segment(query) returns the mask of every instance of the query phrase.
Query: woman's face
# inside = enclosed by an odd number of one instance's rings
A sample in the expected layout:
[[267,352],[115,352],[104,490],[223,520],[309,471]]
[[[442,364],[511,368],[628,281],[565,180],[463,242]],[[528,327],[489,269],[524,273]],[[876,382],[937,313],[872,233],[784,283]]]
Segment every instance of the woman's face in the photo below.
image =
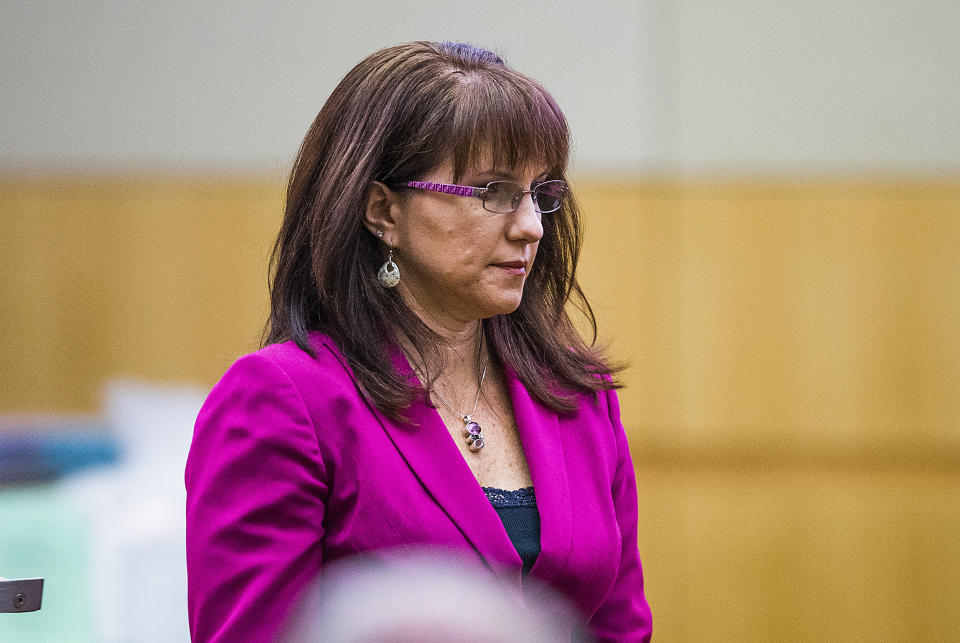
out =
[[[398,200],[395,234],[391,242],[395,249],[394,256],[401,272],[400,291],[413,310],[437,322],[455,324],[512,312],[519,306],[525,282],[533,265],[543,230],[539,213],[535,211],[530,195],[525,195],[516,211],[507,215],[485,211],[481,199],[420,190],[406,190]],[[502,173],[482,164],[463,175],[458,184],[483,187],[490,181],[510,179],[528,188],[548,178],[544,167],[536,167]],[[431,182],[454,183],[452,166],[447,164],[418,179]]]

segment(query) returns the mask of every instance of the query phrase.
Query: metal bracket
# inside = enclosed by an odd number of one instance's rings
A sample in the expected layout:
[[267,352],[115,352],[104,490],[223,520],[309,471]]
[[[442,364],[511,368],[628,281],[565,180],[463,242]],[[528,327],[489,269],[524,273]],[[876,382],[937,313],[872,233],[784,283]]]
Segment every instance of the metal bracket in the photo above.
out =
[[0,576],[0,613],[7,613],[28,612],[40,610],[44,578],[16,579],[5,579]]

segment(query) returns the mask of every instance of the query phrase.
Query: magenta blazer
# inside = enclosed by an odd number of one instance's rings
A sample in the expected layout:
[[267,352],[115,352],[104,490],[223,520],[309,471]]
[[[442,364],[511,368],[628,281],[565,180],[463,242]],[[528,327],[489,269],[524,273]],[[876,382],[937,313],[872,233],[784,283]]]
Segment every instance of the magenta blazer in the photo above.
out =
[[[343,356],[326,336],[314,333],[315,359],[290,342],[272,345],[239,359],[211,391],[198,417],[186,468],[187,557],[190,629],[194,641],[269,641],[277,634],[305,586],[318,576],[324,563],[357,553],[412,550],[434,545],[486,566],[517,591],[521,589],[521,561],[498,517],[436,412],[420,397],[408,411],[416,426],[390,420],[365,398]],[[507,383],[534,487],[541,520],[541,552],[530,573],[567,597],[586,619],[597,637],[605,641],[646,641],[651,635],[651,615],[645,596],[637,540],[637,499],[633,467],[614,392],[581,396],[577,413],[560,416],[534,399],[508,368]],[[414,377],[402,357],[396,367]]]

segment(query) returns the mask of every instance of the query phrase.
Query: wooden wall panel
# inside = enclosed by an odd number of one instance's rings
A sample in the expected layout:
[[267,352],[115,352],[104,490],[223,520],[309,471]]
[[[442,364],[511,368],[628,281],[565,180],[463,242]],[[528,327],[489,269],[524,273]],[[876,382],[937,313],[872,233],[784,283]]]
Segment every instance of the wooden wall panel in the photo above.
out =
[[903,447],[923,459],[944,457],[940,445],[952,445],[954,463],[960,440],[960,273],[960,187],[955,183],[887,183],[863,181],[785,184],[723,183],[585,185],[582,199],[589,216],[582,280],[595,302],[615,354],[629,356],[635,366],[628,374],[622,409],[633,427],[643,426],[646,447],[745,453],[777,447],[784,457],[801,459],[839,453],[858,458],[904,458]]
[[270,246],[282,213],[282,187],[279,182],[260,180],[148,179],[68,179],[0,180],[0,213],[4,234],[5,267],[0,296],[4,302],[3,377],[0,411],[90,412],[96,410],[101,383],[108,377],[132,376],[161,381],[188,381],[210,386],[237,356],[255,348],[266,312],[266,267]]
[[644,564],[647,595],[653,608],[656,639],[663,641],[960,641],[960,513],[958,498],[960,476],[956,473],[847,469],[666,466],[639,461],[640,546]]

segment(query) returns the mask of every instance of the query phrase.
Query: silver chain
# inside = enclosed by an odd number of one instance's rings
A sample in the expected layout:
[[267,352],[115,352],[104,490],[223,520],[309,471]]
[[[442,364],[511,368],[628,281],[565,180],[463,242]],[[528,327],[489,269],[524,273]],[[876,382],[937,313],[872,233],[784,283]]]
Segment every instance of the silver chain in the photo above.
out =
[[479,378],[478,390],[472,410],[469,414],[463,414],[454,409],[439,393],[436,388],[430,389],[444,405],[455,415],[462,418],[465,422],[469,422],[478,405],[479,398],[481,394],[483,382],[484,382],[487,368],[487,364],[485,362]]
[[[479,381],[477,394],[471,411],[468,415],[459,412],[450,405],[440,394],[435,387],[431,387],[431,392],[455,415],[461,418],[465,423],[470,422],[477,408],[487,370],[487,361],[484,360],[482,371],[479,375]],[[479,359],[482,349],[483,333],[482,320],[479,331],[477,355]]]

